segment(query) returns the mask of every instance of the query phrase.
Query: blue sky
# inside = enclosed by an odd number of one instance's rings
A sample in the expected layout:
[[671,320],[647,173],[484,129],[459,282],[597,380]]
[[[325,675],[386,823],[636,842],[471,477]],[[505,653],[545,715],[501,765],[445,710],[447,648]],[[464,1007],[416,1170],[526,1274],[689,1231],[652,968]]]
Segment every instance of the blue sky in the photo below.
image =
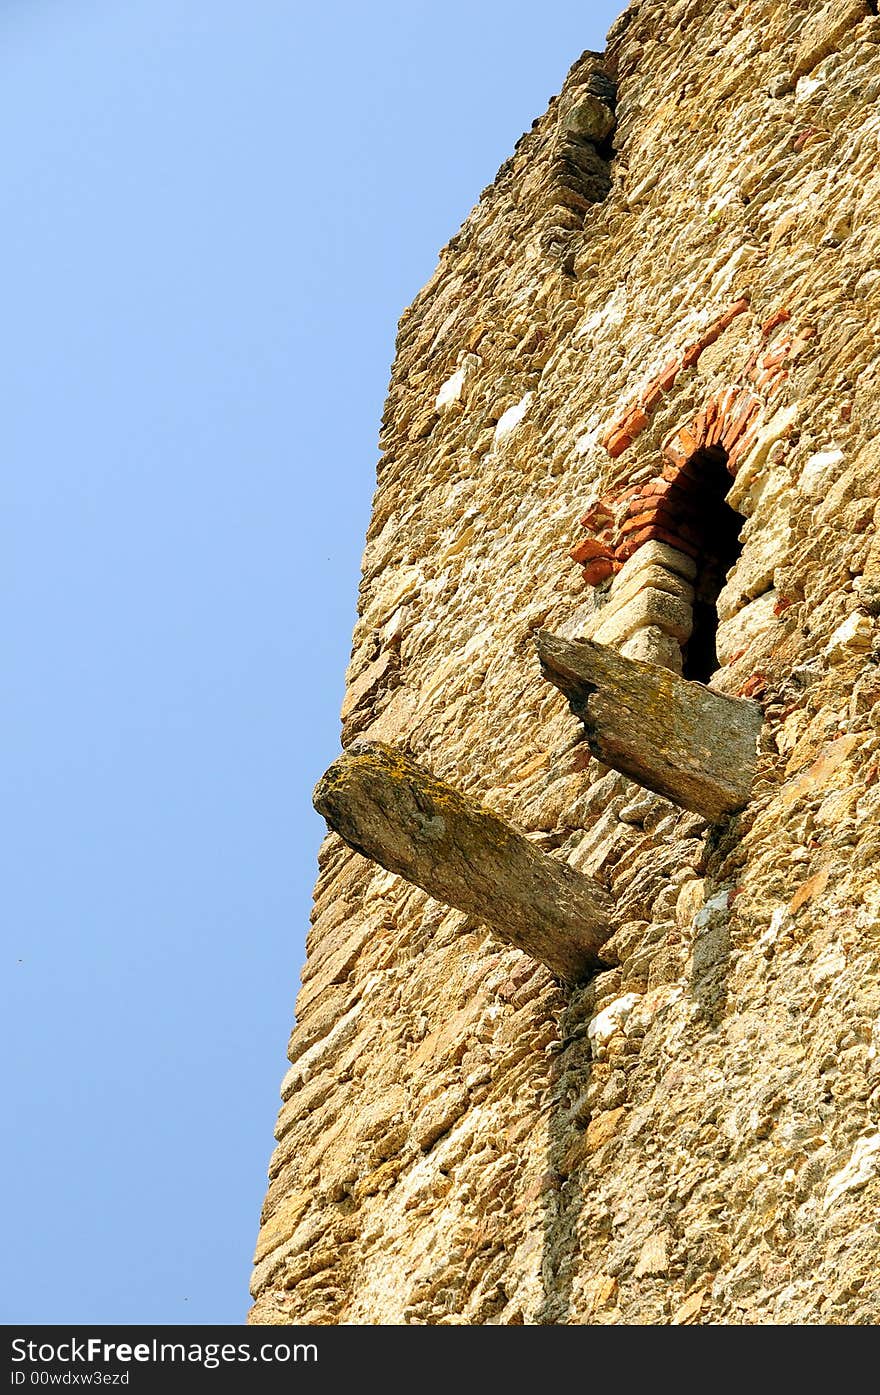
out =
[[0,698],[7,751],[3,772],[2,1056],[7,1073],[0,1192],[6,1204],[0,1322],[235,1323],[242,1319],[323,825],[309,804],[313,783],[338,751],[338,718],[374,477],[378,428],[399,314],[433,270],[437,254],[584,48],[597,47],[622,3],[449,3],[247,0],[0,0],[0,236],[4,287],[0,341],[0,566],[5,658]]

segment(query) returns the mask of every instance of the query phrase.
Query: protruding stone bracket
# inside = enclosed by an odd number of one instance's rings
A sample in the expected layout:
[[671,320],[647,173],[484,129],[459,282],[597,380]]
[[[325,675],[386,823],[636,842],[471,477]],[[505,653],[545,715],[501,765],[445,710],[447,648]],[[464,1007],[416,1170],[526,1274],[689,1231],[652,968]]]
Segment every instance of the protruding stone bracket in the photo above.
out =
[[600,761],[684,808],[717,823],[748,803],[756,767],[757,743],[763,716],[758,704],[713,692],[703,684],[684,680],[666,668],[626,658],[613,649],[589,640],[565,640],[542,630],[535,639],[543,675],[565,694],[574,713],[583,720],[590,749]]
[[535,846],[505,820],[442,781],[399,750],[379,743],[357,742],[331,765],[314,790],[313,803],[328,824],[351,848],[427,891],[431,896],[482,921],[500,937],[546,965],[560,979],[574,984],[605,965],[600,956],[601,946],[613,931],[611,899],[599,885]]

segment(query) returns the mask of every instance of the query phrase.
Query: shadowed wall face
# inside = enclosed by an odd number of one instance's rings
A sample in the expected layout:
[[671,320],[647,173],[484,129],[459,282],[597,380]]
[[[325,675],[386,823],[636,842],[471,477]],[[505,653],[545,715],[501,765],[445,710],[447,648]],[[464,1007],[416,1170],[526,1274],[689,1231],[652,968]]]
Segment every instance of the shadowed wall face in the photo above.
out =
[[[795,12],[786,4],[640,0],[616,22],[605,55],[585,54],[442,255],[436,273],[401,320],[343,713],[345,738],[391,744],[522,830],[533,847],[598,883],[613,902],[616,932],[601,948],[609,967],[578,989],[564,990],[543,966],[331,835],[325,841],[253,1279],[254,1323],[877,1322],[878,1105],[880,769],[880,579],[877,151],[880,18],[858,0]],[[532,639],[538,630],[612,649],[762,707],[757,775],[744,811],[713,828],[597,762],[562,694],[541,680]]]

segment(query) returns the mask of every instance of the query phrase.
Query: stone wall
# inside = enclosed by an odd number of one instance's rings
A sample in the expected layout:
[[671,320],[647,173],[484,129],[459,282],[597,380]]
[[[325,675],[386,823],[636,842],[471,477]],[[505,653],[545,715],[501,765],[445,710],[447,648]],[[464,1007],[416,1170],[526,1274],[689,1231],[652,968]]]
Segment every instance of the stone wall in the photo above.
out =
[[[783,4],[780,0],[635,0],[612,28],[605,55],[586,53],[443,253],[435,275],[401,319],[343,712],[343,743],[365,736],[395,745],[521,827],[540,848],[600,881],[616,905],[608,970],[570,991],[530,958],[329,836],[321,849],[314,912],[254,1269],[252,1323],[868,1323],[880,1319],[880,961],[880,466],[877,332],[880,290],[880,18],[870,0]],[[704,547],[702,506],[687,492],[709,450],[728,470],[743,550],[719,596],[717,689],[761,703],[760,767],[751,802],[739,816],[712,827],[595,762],[561,694],[541,678],[532,640],[537,628],[597,639],[680,669],[694,597],[686,564]]]

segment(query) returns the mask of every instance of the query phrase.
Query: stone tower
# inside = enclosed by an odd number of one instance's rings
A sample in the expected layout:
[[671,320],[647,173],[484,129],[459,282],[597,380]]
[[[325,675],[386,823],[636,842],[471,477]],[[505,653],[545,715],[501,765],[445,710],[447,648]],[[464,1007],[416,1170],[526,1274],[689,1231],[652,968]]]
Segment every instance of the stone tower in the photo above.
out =
[[[407,840],[407,855],[367,847],[337,813],[321,852],[313,918],[253,1275],[252,1323],[873,1323],[880,1320],[880,538],[880,17],[872,0],[632,0],[601,53],[585,53],[444,252],[434,276],[401,319],[343,712],[343,769],[374,761],[408,784],[390,836]],[[593,949],[571,969],[566,931],[539,913],[509,850],[597,908]],[[449,833],[443,798],[478,830],[466,848]]]

